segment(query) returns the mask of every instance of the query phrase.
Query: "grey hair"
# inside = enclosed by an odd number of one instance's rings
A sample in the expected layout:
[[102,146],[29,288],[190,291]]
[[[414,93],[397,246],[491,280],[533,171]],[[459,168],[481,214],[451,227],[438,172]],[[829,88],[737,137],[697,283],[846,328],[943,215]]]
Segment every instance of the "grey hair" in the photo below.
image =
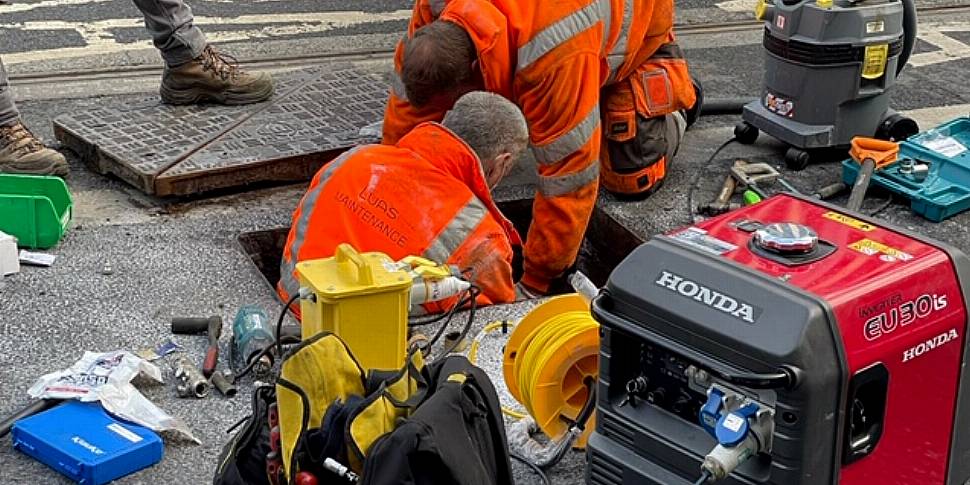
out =
[[526,148],[529,140],[528,125],[520,109],[512,102],[497,94],[481,91],[472,91],[459,98],[451,110],[446,113],[441,124],[453,132],[470,146],[483,162],[490,160],[502,153],[518,154]]

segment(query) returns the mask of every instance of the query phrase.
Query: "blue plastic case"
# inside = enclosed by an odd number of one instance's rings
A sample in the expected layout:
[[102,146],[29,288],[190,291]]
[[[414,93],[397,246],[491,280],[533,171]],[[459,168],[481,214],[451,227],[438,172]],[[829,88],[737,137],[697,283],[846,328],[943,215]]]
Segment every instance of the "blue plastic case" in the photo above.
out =
[[[916,135],[901,143],[898,160],[909,159],[930,165],[926,180],[919,181],[901,171],[899,161],[873,174],[871,183],[885,188],[909,199],[914,213],[937,223],[970,208],[970,118],[961,117],[928,131]],[[843,181],[851,186],[858,174],[859,164],[847,159],[843,164]]]
[[159,436],[150,429],[111,417],[98,403],[83,403],[76,401],[70,401],[44,412],[23,419],[15,423],[12,430],[13,444],[15,448],[45,464],[78,483],[86,485],[100,485],[130,474],[159,462],[163,455],[163,444]]

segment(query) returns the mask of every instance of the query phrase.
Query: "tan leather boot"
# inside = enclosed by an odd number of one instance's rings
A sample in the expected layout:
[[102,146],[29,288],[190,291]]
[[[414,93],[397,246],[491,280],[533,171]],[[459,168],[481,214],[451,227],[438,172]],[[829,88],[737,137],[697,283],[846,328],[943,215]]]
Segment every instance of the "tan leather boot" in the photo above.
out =
[[66,176],[69,172],[69,168],[64,156],[58,152],[44,146],[19,120],[15,125],[0,126],[0,173],[7,173]]
[[232,105],[249,104],[267,100],[273,94],[273,85],[271,77],[266,73],[250,73],[243,71],[233,57],[219,52],[211,46],[207,46],[202,54],[194,60],[175,68],[165,68],[161,81],[160,94],[163,101],[170,104],[187,104],[210,102]]

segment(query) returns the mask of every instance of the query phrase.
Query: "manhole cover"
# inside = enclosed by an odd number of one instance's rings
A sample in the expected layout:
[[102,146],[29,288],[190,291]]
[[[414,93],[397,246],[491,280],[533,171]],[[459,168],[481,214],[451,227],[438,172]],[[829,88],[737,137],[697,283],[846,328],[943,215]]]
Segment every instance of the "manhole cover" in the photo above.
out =
[[147,193],[160,196],[187,195],[252,183],[307,180],[325,163],[350,146],[378,141],[359,135],[360,128],[382,119],[389,87],[380,77],[362,72],[342,63],[277,76],[276,95],[269,101],[255,105],[230,107],[217,105],[171,106],[163,104],[155,97],[62,116],[54,120],[55,136],[66,146],[76,151],[89,166],[103,174],[113,174]]

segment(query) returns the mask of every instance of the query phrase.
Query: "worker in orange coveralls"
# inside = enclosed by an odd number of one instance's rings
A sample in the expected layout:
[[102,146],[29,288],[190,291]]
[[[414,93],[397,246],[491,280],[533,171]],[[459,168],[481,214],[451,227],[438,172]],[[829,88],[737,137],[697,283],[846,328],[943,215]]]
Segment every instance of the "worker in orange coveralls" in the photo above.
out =
[[[297,262],[334,256],[338,245],[345,242],[362,252],[383,252],[396,261],[412,254],[455,266],[464,272],[481,291],[478,304],[506,303],[516,299],[512,270],[513,246],[521,246],[520,237],[512,225],[501,213],[492,198],[491,190],[512,170],[516,157],[528,147],[528,129],[522,113],[513,103],[498,95],[481,91],[469,93],[460,98],[441,123],[428,122],[418,125],[393,145],[366,145],[351,150],[324,166],[316,175],[293,215],[293,221],[284,251],[278,290],[285,302],[300,289],[295,268]],[[453,305],[447,301],[425,304],[425,311],[438,312]]]
[[417,0],[406,37],[396,47],[395,72],[383,128],[384,143],[394,144],[420,122],[439,120],[456,99],[468,91],[482,89],[503,95],[521,107],[529,124],[531,148],[538,165],[539,176],[532,221],[524,249],[524,275],[516,289],[527,297],[547,293],[552,283],[574,263],[597,197],[599,182],[616,195],[643,198],[659,188],[689,120],[693,121],[700,106],[683,55],[672,34],[674,0]]

